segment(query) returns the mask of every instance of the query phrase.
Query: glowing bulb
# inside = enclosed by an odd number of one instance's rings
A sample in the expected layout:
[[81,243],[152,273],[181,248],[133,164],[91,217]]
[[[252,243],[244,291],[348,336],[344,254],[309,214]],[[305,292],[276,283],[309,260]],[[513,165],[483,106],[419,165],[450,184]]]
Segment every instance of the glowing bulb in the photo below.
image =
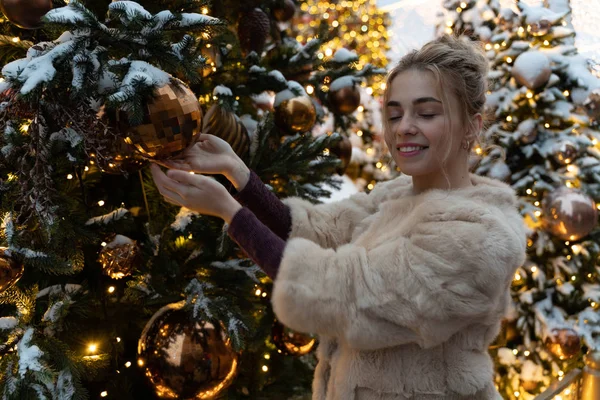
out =
[[593,301],[592,300],[591,305],[593,308],[596,308],[597,303]]
[[104,206],[105,202],[103,200],[99,200],[101,201],[98,201],[98,205],[100,206]]
[[549,46],[550,42],[548,40],[544,40],[543,44],[546,46]]
[[100,396],[102,397],[106,397],[108,395],[107,391],[102,391],[104,392],[101,392]]
[[268,371],[268,367],[265,365],[262,366],[262,371],[265,372],[267,372]]
[[357,136],[361,137],[363,134],[362,130],[360,130],[356,132]]
[[520,392],[515,391],[514,394],[515,397],[519,397],[520,396]]
[[550,128],[550,124],[548,123],[546,123],[544,124],[545,128]]
[[101,241],[101,246],[104,247],[108,244],[107,243],[103,241],[102,243]]
[[525,356],[529,356],[530,355],[530,351],[525,351],[524,354]]
[[68,174],[67,177],[68,181],[69,180],[73,179],[73,175],[72,174]]
[[138,359],[137,362],[140,367],[144,366],[144,360],[140,359]]
[[485,49],[487,50],[491,50],[492,49],[492,45],[489,43],[485,45]]
[[201,10],[201,13],[205,15],[208,14],[208,9],[207,7],[203,7]]
[[96,344],[93,343],[88,345],[88,352],[91,353],[95,353],[97,350],[97,344]]
[[89,171],[89,167],[87,166],[85,166],[84,169],[84,171]]
[[121,342],[121,338],[120,337],[116,337],[116,340],[118,343]]
[[535,266],[534,265],[531,269],[531,272],[534,273],[537,271],[537,267]]
[[307,94],[309,94],[309,95],[314,93],[314,87],[311,85],[307,85],[306,90]]
[[456,10],[459,14],[460,13],[464,10],[460,7],[457,7]]
[[516,355],[518,354],[518,350],[517,349],[513,349],[513,354]]
[[527,92],[526,97],[529,99],[533,98],[533,93],[531,92]]
[[262,292],[260,289],[258,289],[255,291],[255,295],[257,296],[260,296]]
[[511,117],[510,115],[506,117],[506,121],[511,122],[513,118],[512,119],[512,115]]
[[527,189],[526,192],[528,195],[531,195],[532,191],[531,189]]
[[357,108],[358,112],[362,112],[364,111],[364,107],[362,105]]
[[467,3],[463,2],[461,2],[460,7],[464,9],[465,8],[467,7]]
[[18,37],[13,37],[12,40],[14,43],[18,43],[20,40],[20,38]]
[[126,368],[129,368],[131,366],[131,362],[127,361],[129,362],[127,362],[124,364]]
[[270,360],[270,354],[266,354],[265,353],[264,358],[268,360],[269,358]]
[[115,292],[115,288],[114,286],[110,286],[108,289],[108,293],[113,293]]
[[516,273],[514,279],[516,281],[517,281],[521,280],[521,277],[519,273]]
[[563,371],[559,371],[558,374],[559,377],[561,377],[565,374],[564,373]]
[[540,217],[542,213],[540,212],[542,211],[537,210],[539,211],[535,211],[534,214],[536,217]]
[[511,57],[507,57],[506,61],[508,62],[506,63],[510,63],[509,64],[513,62],[512,58]]
[[566,90],[563,92],[564,96],[569,96],[570,94],[571,93],[567,90]]

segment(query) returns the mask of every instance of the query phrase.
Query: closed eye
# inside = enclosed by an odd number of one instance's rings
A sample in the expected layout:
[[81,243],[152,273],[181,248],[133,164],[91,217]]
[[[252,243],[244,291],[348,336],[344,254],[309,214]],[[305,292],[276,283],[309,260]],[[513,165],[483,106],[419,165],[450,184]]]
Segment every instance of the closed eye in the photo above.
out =
[[395,117],[390,117],[389,119],[390,121],[402,119],[402,116],[393,116]]
[[431,119],[437,115],[438,114],[421,114],[420,116],[426,119]]

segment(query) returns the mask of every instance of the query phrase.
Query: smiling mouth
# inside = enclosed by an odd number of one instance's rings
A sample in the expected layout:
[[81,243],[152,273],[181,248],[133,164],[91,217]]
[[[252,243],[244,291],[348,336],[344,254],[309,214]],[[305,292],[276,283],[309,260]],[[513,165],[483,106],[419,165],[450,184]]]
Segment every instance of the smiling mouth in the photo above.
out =
[[428,146],[419,146],[412,145],[408,146],[398,146],[397,148],[399,152],[404,153],[411,153],[420,151],[428,148]]

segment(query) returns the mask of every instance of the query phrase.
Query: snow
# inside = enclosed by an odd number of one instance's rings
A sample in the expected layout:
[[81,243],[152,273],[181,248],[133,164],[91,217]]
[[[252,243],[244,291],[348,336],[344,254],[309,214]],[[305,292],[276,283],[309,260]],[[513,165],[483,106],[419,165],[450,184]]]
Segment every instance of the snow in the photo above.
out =
[[181,13],[181,19],[180,26],[186,27],[203,24],[208,24],[213,23],[219,21],[217,18],[206,15],[195,13]]
[[119,246],[128,245],[134,244],[135,242],[131,239],[125,236],[118,234],[117,234],[114,239],[105,246],[107,248],[114,248]]
[[500,364],[502,364],[508,366],[514,365],[516,362],[516,357],[510,349],[503,347],[499,349],[498,350],[498,357]]
[[560,189],[560,193],[553,194],[556,198],[559,204],[560,209],[560,213],[564,215],[573,216],[574,211],[573,204],[576,203],[590,204],[591,200],[584,194],[578,191],[571,189]]
[[248,71],[250,72],[248,73],[259,73],[266,72],[266,70],[264,67],[256,66],[258,65],[254,65],[250,67]]
[[512,72],[513,76],[520,75],[523,79],[526,86],[530,88],[534,88],[541,74],[545,74],[550,71],[550,60],[546,55],[538,51],[526,51],[517,57],[514,63]]
[[61,140],[69,142],[70,146],[74,148],[82,142],[82,138],[74,129],[70,128],[62,128],[60,131],[52,133],[50,137],[50,141]]
[[153,87],[161,87],[169,83],[170,79],[170,75],[164,71],[144,61],[134,60],[136,61],[131,61],[128,71],[120,85],[120,90],[114,93],[110,96],[110,100],[123,100],[128,98],[130,93],[134,90],[132,86],[134,82],[139,83],[143,82],[146,86]]
[[62,301],[58,301],[55,303],[50,307],[48,309],[44,314],[41,321],[45,321],[56,322],[60,316],[61,311],[64,306],[64,302]]
[[0,330],[4,330],[13,329],[18,324],[18,320],[14,317],[1,317],[0,320]]
[[107,214],[91,218],[85,223],[85,226],[99,223],[106,224],[120,219],[130,212],[125,208],[119,208]]
[[148,20],[152,18],[152,14],[139,4],[135,2],[131,1],[113,1],[109,6],[109,11],[114,11],[116,10],[125,11],[125,12],[129,18],[140,18]]
[[356,52],[348,50],[349,49],[344,48],[340,48],[334,53],[333,57],[333,61],[340,63],[348,63],[358,61],[359,58]]
[[28,370],[42,372],[45,368],[38,359],[44,354],[37,345],[30,345],[31,340],[34,332],[34,328],[28,328],[27,330],[18,344],[19,366],[19,373],[22,379]]
[[200,215],[198,213],[189,209],[185,207],[181,207],[180,211],[178,213],[175,218],[175,221],[171,224],[171,228],[176,231],[180,231],[180,232],[184,231],[187,227],[192,221],[192,217]]
[[84,14],[78,9],[71,5],[50,10],[45,16],[48,22],[55,23],[67,23],[75,25],[83,23],[85,21]]
[[567,296],[571,295],[575,288],[570,282],[566,282],[566,283],[557,286],[556,290],[562,294]]
[[520,3],[523,8],[522,16],[525,17],[526,24],[530,24],[538,22],[542,20],[547,20],[553,24],[560,21],[565,17],[566,13],[558,13],[551,10],[545,7],[539,6],[529,6],[521,1]]
[[537,364],[530,360],[525,360],[522,366],[521,371],[521,381],[528,381],[539,382],[543,381],[544,377],[543,372],[544,370],[542,366]]
[[213,92],[213,96],[233,96],[233,91],[232,93],[231,89],[226,86],[222,85],[218,85],[214,88]]
[[346,87],[350,87],[354,86],[356,82],[356,78],[352,76],[348,75],[335,79],[331,84],[330,87],[330,91],[337,91],[341,89]]
[[269,72],[268,75],[276,79],[278,82],[283,83],[287,82],[286,78],[284,76],[280,71],[276,70],[273,70]]

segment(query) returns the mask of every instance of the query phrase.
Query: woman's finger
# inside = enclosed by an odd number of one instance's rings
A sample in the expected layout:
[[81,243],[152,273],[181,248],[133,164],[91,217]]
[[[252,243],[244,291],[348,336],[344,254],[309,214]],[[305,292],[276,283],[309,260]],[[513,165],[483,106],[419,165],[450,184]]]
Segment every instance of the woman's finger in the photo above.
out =
[[179,160],[173,159],[171,160],[158,160],[154,161],[155,163],[167,168],[172,169],[178,169],[187,171],[191,171],[192,169],[189,163],[183,160]]
[[167,177],[174,181],[178,182],[183,185],[193,186],[198,188],[202,187],[202,184],[208,179],[212,179],[201,175],[191,174],[191,173],[174,169],[176,170],[169,170],[167,173]]
[[[160,193],[164,196],[170,197],[173,199],[178,201],[181,200],[187,195],[188,189],[187,185],[179,183],[179,182],[172,179],[165,174],[157,165],[153,164],[151,167],[151,172],[156,185]],[[187,172],[182,172],[185,174],[192,175]],[[172,196],[175,192],[178,196]]]

